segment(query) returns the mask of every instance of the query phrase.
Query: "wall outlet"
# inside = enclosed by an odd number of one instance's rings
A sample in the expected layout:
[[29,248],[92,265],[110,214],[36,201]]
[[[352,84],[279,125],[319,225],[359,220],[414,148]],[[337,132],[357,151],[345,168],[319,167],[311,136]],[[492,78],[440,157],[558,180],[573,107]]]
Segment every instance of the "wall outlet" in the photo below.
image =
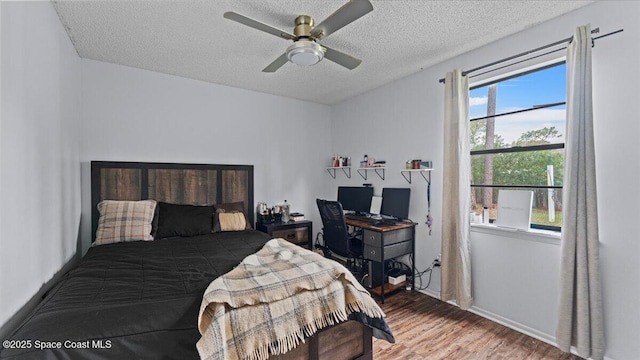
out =
[[432,268],[436,267],[440,267],[441,265],[440,259],[440,255],[438,255],[434,261],[432,263]]
[[440,259],[440,255],[439,254],[437,258],[433,260],[428,270],[432,270],[436,267],[440,267],[441,265]]

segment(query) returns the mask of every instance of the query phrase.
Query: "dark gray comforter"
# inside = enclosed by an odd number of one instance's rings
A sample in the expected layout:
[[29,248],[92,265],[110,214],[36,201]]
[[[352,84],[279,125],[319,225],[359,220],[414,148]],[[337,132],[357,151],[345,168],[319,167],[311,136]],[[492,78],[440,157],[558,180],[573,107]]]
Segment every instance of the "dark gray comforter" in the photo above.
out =
[[21,349],[3,349],[0,355],[1,359],[38,358],[75,359],[81,358],[94,359],[184,359],[199,358],[195,345],[200,337],[197,327],[198,310],[204,291],[212,280],[232,269],[245,257],[257,251],[270,239],[269,235],[255,231],[217,233],[187,238],[161,239],[150,242],[135,242],[104,245],[90,249],[78,267],[66,274],[62,281],[54,287],[34,311],[9,339],[21,341]]

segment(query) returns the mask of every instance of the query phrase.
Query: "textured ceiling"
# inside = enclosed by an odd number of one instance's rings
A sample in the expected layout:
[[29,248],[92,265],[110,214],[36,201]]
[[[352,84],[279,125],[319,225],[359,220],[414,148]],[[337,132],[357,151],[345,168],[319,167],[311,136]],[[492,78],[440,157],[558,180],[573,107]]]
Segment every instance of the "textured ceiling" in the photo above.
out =
[[223,12],[233,11],[292,33],[295,16],[303,14],[313,16],[318,24],[347,1],[290,0],[210,1],[54,1],[54,5],[80,57],[128,66],[210,82],[326,104],[333,104],[413,73],[419,70],[586,5],[591,1],[488,1],[372,1],[373,11],[321,41],[325,45],[362,59],[362,64],[354,70],[348,70],[325,59],[315,66],[303,67],[288,63],[274,73],[262,73],[262,69],[283,53],[291,42],[223,18]]

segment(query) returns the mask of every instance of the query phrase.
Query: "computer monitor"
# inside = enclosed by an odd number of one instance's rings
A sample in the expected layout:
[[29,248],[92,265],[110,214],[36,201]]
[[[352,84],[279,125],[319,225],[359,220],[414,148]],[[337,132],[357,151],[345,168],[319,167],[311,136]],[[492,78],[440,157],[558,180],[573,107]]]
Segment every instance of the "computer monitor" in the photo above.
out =
[[370,210],[373,193],[373,187],[338,187],[338,200],[342,205],[343,209],[349,211],[353,211],[357,213],[366,213]]
[[384,215],[393,217],[402,220],[407,219],[409,215],[410,195],[410,188],[383,188],[382,197],[381,214]]

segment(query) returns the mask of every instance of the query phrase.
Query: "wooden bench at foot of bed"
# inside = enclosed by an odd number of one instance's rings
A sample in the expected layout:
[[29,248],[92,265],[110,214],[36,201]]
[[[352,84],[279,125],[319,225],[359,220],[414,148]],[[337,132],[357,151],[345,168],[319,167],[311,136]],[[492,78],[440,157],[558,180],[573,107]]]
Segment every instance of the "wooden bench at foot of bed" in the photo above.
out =
[[318,331],[313,337],[306,339],[305,343],[301,343],[294,349],[283,355],[272,356],[268,359],[285,360],[335,360],[372,359],[372,329],[356,321],[347,321]]

